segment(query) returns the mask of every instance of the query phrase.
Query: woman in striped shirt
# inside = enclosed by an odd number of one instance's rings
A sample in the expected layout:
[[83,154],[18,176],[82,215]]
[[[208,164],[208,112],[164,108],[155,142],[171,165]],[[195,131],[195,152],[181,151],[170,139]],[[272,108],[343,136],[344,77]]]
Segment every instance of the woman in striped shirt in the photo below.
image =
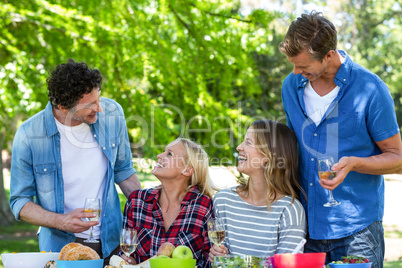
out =
[[244,140],[237,148],[239,155],[238,171],[248,175],[249,179],[234,187],[219,191],[215,196],[213,200],[215,216],[221,218],[225,222],[226,236],[224,243],[219,247],[215,245],[210,249],[209,260],[213,263],[213,257],[227,254],[238,255],[251,255],[265,257],[280,253],[292,252],[306,235],[306,221],[304,209],[298,199],[298,194],[301,190],[297,175],[298,159],[296,138],[293,133],[286,125],[271,120],[260,120],[254,122],[248,130]]

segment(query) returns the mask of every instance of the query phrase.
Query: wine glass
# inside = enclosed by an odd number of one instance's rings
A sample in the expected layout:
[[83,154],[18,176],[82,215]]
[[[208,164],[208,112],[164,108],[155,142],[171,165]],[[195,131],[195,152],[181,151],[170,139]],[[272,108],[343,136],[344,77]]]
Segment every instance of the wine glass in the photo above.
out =
[[137,233],[135,229],[129,228],[124,228],[121,230],[120,241],[120,247],[121,249],[125,254],[129,259],[130,256],[135,250],[137,246]]
[[[101,212],[101,204],[100,199],[96,198],[86,198],[85,201],[84,207],[84,211],[87,212],[95,214],[95,217],[91,218],[87,218],[88,221],[95,221],[99,220]],[[94,239],[93,234],[93,226],[91,226],[90,229],[90,235],[88,239],[86,240],[84,240],[84,242],[91,243],[99,243],[99,240]]]
[[[331,168],[335,163],[333,157],[328,156],[330,157],[319,158],[317,162],[318,166],[318,174],[320,179],[328,180],[332,180],[337,174],[337,171],[332,171]],[[332,190],[329,190],[329,201],[322,206],[329,207],[331,207],[336,206],[341,204],[341,202],[336,201],[333,197]]]
[[208,232],[208,236],[211,242],[219,247],[224,240],[225,238],[225,230],[223,220],[219,218],[214,218],[216,219],[209,219],[207,222]]

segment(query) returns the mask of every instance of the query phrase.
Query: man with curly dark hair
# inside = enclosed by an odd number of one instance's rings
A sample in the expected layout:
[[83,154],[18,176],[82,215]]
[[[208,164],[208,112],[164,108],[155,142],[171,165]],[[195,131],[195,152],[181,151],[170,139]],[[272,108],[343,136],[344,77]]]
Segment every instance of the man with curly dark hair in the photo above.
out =
[[[40,250],[58,252],[66,244],[76,241],[92,247],[105,259],[118,248],[120,231],[122,226],[122,215],[115,182],[128,198],[131,192],[141,187],[134,170],[124,114],[121,106],[113,100],[101,97],[102,76],[99,70],[90,68],[83,62],[79,63],[69,58],[67,63],[58,65],[47,79],[49,102],[45,109],[24,122],[16,133],[13,145],[11,169],[11,189],[10,205],[17,220],[22,220],[39,226],[39,242]],[[101,200],[101,214],[98,221],[81,220],[95,217],[94,213],[84,212],[84,203],[86,198],[97,198]],[[91,243],[84,241],[92,235],[96,239],[100,239],[100,243]]]

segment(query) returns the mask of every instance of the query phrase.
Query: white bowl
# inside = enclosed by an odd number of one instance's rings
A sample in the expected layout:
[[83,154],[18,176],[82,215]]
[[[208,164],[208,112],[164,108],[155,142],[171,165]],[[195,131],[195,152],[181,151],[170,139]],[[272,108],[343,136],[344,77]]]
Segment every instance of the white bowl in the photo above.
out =
[[5,268],[22,268],[20,267],[29,268],[43,268],[48,261],[52,260],[56,261],[58,260],[59,252],[51,253],[29,252],[22,253],[7,253],[1,254],[2,261]]
[[96,260],[87,260],[67,261],[62,261],[58,260],[57,263],[57,267],[60,268],[102,268],[103,266],[104,261],[103,259],[100,259]]

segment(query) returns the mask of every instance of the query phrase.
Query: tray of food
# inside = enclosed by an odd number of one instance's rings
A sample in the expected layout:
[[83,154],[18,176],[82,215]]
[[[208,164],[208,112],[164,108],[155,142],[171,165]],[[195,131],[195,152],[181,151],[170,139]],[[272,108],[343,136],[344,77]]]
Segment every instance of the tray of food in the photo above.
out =
[[239,256],[231,255],[226,255],[224,256],[216,256],[214,257],[214,261],[212,267],[215,268],[268,268],[270,264],[267,258],[248,255]]

